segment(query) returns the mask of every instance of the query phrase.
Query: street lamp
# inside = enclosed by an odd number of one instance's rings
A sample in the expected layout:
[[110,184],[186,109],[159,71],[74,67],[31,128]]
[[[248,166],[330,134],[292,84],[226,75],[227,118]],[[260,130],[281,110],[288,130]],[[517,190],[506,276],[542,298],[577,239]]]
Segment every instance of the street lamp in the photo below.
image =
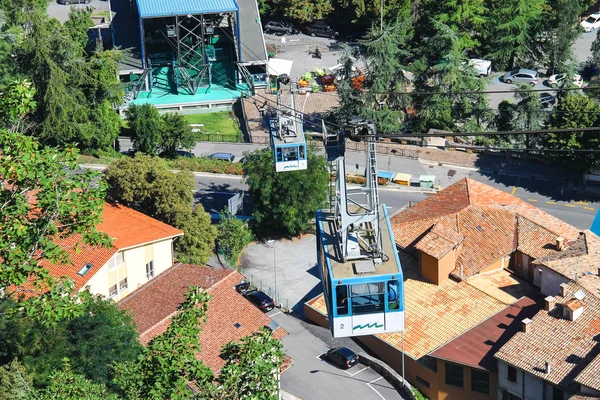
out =
[[276,256],[275,240],[268,240],[267,243],[272,246],[273,250],[273,260],[274,280],[274,300],[277,305],[278,303],[277,280]]

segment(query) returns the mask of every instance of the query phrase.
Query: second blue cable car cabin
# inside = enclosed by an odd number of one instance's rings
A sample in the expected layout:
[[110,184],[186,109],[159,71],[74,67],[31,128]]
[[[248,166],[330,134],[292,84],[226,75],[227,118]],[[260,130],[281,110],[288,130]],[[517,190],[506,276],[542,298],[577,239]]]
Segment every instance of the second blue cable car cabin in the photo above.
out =
[[373,260],[365,260],[357,259],[344,261],[340,256],[335,237],[335,226],[333,214],[324,210],[317,213],[317,254],[331,331],[335,338],[404,331],[403,275],[385,205],[381,205],[380,224],[384,257],[379,265],[373,264]]
[[281,93],[278,97],[277,111],[275,116],[269,120],[270,144],[273,153],[275,168],[276,172],[281,172],[307,169],[307,155],[305,138],[303,128],[303,118],[301,114],[296,114],[294,107],[294,96],[290,91],[290,106],[286,107],[282,106],[280,100]]

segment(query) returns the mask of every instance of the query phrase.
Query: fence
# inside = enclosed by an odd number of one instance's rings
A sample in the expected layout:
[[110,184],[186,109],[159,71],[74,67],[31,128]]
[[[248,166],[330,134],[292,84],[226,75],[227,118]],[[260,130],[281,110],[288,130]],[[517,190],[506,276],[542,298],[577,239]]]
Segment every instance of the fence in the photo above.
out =
[[199,141],[222,142],[245,143],[243,135],[212,134],[213,133],[197,133],[195,138]]
[[282,296],[278,293],[277,294],[272,286],[273,282],[266,282],[256,277],[252,274],[247,274],[242,271],[242,273],[245,277],[248,282],[254,287],[262,291],[271,297],[275,302],[277,306],[281,308],[285,312],[291,312],[293,305],[286,297]]

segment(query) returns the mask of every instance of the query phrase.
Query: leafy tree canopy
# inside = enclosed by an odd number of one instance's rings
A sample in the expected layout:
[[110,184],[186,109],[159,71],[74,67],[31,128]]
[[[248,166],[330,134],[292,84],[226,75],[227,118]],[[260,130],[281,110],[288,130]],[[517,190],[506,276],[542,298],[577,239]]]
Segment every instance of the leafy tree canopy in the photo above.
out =
[[219,250],[225,257],[228,262],[234,265],[237,263],[238,258],[245,246],[251,242],[253,237],[245,222],[232,216],[227,209],[227,211],[220,214],[220,221],[217,227],[217,235],[216,242]]
[[162,142],[162,136],[164,129],[164,122],[156,108],[152,104],[133,105],[129,106],[125,113],[129,134],[135,149],[141,152],[152,155],[156,155],[158,147]]
[[250,193],[254,200],[254,213],[258,229],[262,233],[274,233],[288,235],[296,235],[308,230],[310,226],[309,222],[314,218],[317,210],[323,206],[326,196],[328,179],[326,169],[325,157],[315,154],[315,149],[309,148],[307,153],[307,170],[276,173],[271,152],[267,149],[255,151],[247,157],[248,161],[244,165],[244,177],[250,189]]
[[180,149],[192,150],[196,144],[195,136],[190,126],[184,116],[178,113],[167,113],[162,116],[164,129],[160,146],[160,152],[161,156],[173,157],[176,156],[176,151]]

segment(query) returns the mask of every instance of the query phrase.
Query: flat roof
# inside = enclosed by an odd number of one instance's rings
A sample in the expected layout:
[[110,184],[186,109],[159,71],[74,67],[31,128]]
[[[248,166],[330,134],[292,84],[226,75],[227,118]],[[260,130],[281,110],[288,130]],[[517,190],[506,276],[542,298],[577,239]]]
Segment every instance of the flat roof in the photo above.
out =
[[238,11],[238,8],[235,0],[171,0],[167,1],[161,0],[136,0],[140,18],[151,18],[193,14],[191,15]]
[[387,274],[400,273],[400,266],[397,262],[395,253],[396,249],[395,245],[392,241],[388,223],[385,218],[386,212],[381,204],[379,224],[381,231],[383,252],[388,257],[379,265],[375,267],[375,272],[356,273],[356,263],[365,260],[350,260],[344,263],[339,254],[336,246],[334,246],[334,220],[332,214],[322,212],[319,214],[326,248],[325,256],[331,266],[332,273],[334,279],[353,278],[359,278]]

